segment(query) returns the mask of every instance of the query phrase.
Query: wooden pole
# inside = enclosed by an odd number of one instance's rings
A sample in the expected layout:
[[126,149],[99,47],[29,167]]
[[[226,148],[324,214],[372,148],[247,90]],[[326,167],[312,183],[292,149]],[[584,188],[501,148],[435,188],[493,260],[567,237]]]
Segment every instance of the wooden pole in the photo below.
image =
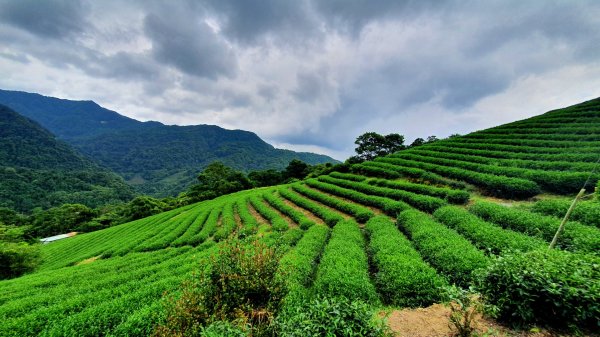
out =
[[578,201],[585,192],[585,188],[582,188],[577,195],[570,206],[562,221],[561,222],[559,227],[553,238],[552,242],[550,244],[548,249],[553,249],[557,242],[559,237],[562,233],[564,231],[564,227],[570,216]]

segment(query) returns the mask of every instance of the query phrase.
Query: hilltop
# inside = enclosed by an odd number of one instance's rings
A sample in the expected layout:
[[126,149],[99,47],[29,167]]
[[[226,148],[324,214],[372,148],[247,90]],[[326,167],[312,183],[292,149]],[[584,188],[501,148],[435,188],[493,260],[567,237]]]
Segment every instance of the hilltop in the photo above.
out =
[[[535,324],[561,328],[597,329],[600,312],[598,307],[600,228],[593,215],[600,207],[596,196],[588,195],[575,221],[569,221],[555,251],[547,248],[560,222],[561,211],[554,212],[548,201],[563,203],[585,186],[590,193],[600,177],[594,170],[600,151],[600,99],[596,99],[529,119],[417,147],[351,166],[347,172],[337,172],[290,184],[239,192],[106,229],[43,246],[44,261],[37,272],[12,280],[0,282],[0,335],[148,336],[158,324],[166,324],[161,299],[165,291],[175,294],[184,280],[222,246],[227,239],[244,242],[255,239],[283,253],[279,269],[291,291],[286,296],[285,308],[293,309],[307,328],[312,320],[303,320],[315,307],[303,307],[298,298],[316,294],[327,299],[343,295],[355,304],[342,306],[342,310],[356,310],[364,305],[374,309],[424,307],[443,301],[443,287],[451,284],[466,288],[478,281],[483,300],[497,303],[504,300],[497,319],[506,324]],[[277,328],[287,331],[300,324],[286,321]],[[331,319],[319,312],[324,325],[333,324]],[[331,302],[322,301],[317,308],[325,308]],[[488,270],[483,279],[476,270]]]
[[5,104],[27,117],[37,122],[96,162],[111,169],[123,177],[138,192],[160,197],[178,194],[194,182],[198,173],[211,162],[219,160],[228,166],[245,172],[267,169],[284,169],[292,159],[298,159],[312,165],[337,161],[327,156],[316,154],[277,149],[265,142],[254,133],[241,130],[228,130],[212,125],[179,126],[167,125],[157,122],[141,122],[121,115],[114,111],[106,109],[91,101],[72,101],[23,92],[0,90],[0,104]]
[[80,203],[93,207],[113,202],[126,201],[133,197],[133,191],[119,176],[85,158],[67,144],[61,141],[37,123],[20,115],[6,106],[0,105],[0,207],[8,207],[23,212],[31,211],[35,207],[47,208],[65,203]]

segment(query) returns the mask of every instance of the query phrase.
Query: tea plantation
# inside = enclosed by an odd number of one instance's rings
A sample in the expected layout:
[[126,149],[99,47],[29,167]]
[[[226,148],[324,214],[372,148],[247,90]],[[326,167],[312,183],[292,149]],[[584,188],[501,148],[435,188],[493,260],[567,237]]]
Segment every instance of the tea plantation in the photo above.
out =
[[[164,293],[176,292],[182,282],[200,268],[201,261],[218,250],[220,242],[234,236],[241,240],[255,238],[284,252],[279,266],[287,271],[285,279],[290,288],[326,296],[359,299],[375,307],[423,307],[443,300],[442,288],[452,283],[465,288],[476,283],[489,288],[492,276],[499,288],[505,278],[497,269],[498,256],[518,252],[501,263],[522,263],[517,257],[531,254],[532,264],[542,261],[559,266],[563,258],[574,262],[580,274],[564,270],[564,287],[574,290],[567,295],[560,286],[551,296],[561,315],[582,327],[600,327],[600,223],[600,203],[597,196],[589,196],[574,213],[558,243],[557,255],[536,257],[546,250],[572,197],[585,185],[589,195],[600,179],[596,164],[600,156],[600,99],[587,102],[509,124],[420,146],[352,166],[348,172],[338,172],[291,184],[239,192],[121,225],[48,244],[43,247],[43,264],[33,273],[15,279],[0,281],[0,336],[148,336],[164,318],[162,309]],[[487,280],[476,281],[481,270],[490,269]],[[545,322],[533,308],[531,321]],[[499,306],[511,307],[500,299]]]

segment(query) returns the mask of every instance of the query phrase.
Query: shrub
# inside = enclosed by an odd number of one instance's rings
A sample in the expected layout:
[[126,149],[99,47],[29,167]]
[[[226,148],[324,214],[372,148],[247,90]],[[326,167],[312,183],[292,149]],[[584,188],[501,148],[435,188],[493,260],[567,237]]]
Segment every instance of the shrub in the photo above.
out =
[[351,300],[341,297],[330,298],[324,297],[320,297],[312,299],[306,299],[283,311],[276,319],[276,329],[281,336],[292,337],[319,336],[376,337],[392,336],[385,323],[374,318],[375,313],[368,304],[358,300]]
[[433,214],[436,219],[449,227],[454,229],[462,235],[470,240],[477,247],[484,250],[489,250],[492,254],[497,254],[508,251],[513,250],[527,251],[547,246],[545,242],[537,238],[527,236],[521,233],[503,229],[500,227],[484,221],[462,208],[454,206],[447,206],[439,209]]
[[369,302],[377,302],[378,298],[373,285],[370,280],[369,273],[368,259],[365,250],[365,242],[358,224],[352,220],[343,220],[333,227],[331,238],[326,247],[317,271],[317,276],[314,284],[314,288],[317,293],[332,297],[343,296],[352,299],[360,299]]
[[314,222],[310,220],[300,211],[286,204],[279,196],[275,196],[272,192],[268,192],[263,195],[266,201],[273,207],[278,210],[282,213],[288,216],[295,222],[303,229],[305,230],[315,224]]
[[419,253],[415,251],[410,242],[405,238],[388,217],[380,216],[371,219],[365,226],[370,238],[369,246],[374,264],[377,268],[375,282],[384,302],[396,306],[407,306],[416,307],[429,305],[440,300],[440,287],[446,285],[445,280],[438,276],[435,270],[423,261]]
[[289,225],[285,219],[276,211],[265,203],[263,197],[258,195],[254,195],[249,198],[250,202],[255,209],[259,213],[264,217],[271,222],[271,227],[276,231],[286,231],[289,227]]
[[489,260],[482,251],[473,246],[469,241],[452,229],[448,228],[436,221],[426,214],[415,210],[408,210],[401,213],[398,217],[398,224],[402,230],[406,233],[425,260],[431,264],[451,281],[461,286],[468,286],[473,280],[473,271],[488,266]]
[[406,203],[379,196],[371,195],[355,191],[356,190],[341,187],[331,184],[321,182],[314,180],[307,180],[306,183],[311,186],[315,187],[332,194],[352,200],[360,204],[376,207],[382,210],[387,214],[395,216],[401,211],[410,208]]
[[343,217],[337,213],[330,210],[292,191],[285,186],[278,190],[281,196],[287,199],[293,203],[303,208],[308,210],[324,221],[328,226],[332,227],[340,221],[343,220]]
[[[375,186],[366,183],[350,181],[326,176],[322,176],[318,179],[325,183],[342,187],[367,194],[368,195],[375,195],[401,201],[421,210],[428,212],[433,212],[434,210],[447,204],[444,200],[434,197],[415,193],[399,189]],[[313,184],[317,187],[324,185],[311,181],[307,181],[307,184]]]
[[594,256],[582,255],[561,251],[544,249],[521,254],[513,254],[499,258],[483,273],[478,287],[485,301],[497,307],[500,320],[516,325],[541,324],[559,328],[570,327],[597,329],[600,324],[600,259]]
[[20,276],[35,269],[41,261],[41,257],[39,245],[32,245],[22,242],[0,242],[0,279],[6,279]]
[[469,201],[470,195],[467,191],[460,190],[443,187],[439,187],[428,185],[411,183],[404,181],[392,181],[384,179],[374,179],[367,182],[370,183],[369,184],[397,189],[401,189],[421,194],[429,195],[434,197],[443,198],[449,202],[455,204],[464,204]]
[[[570,219],[580,222],[584,224],[593,226],[600,227],[600,205],[594,201],[580,201],[572,211]],[[563,218],[572,202],[572,200],[557,199],[549,199],[536,202],[531,210],[537,213]]]
[[[296,184],[291,187],[296,191],[310,198],[344,213],[352,215],[358,222],[364,223],[374,215],[372,211],[365,207],[339,199],[301,185]],[[307,181],[308,185],[318,188],[320,185],[313,179]]]
[[[552,240],[560,224],[561,220],[556,218],[537,214],[522,210],[507,207],[488,202],[478,202],[468,208],[471,212],[487,221],[497,224],[502,227],[525,233],[532,236],[537,236],[549,242]],[[565,227],[565,230],[560,237],[558,242],[561,248],[575,251],[586,252],[596,252],[600,250],[600,229],[593,227],[582,225],[576,222],[568,222]]]
[[200,274],[184,285],[179,299],[171,298],[167,303],[167,319],[155,331],[155,336],[197,336],[207,329],[218,331],[222,328],[230,329],[232,327],[216,326],[211,328],[212,324],[221,325],[221,321],[230,322],[242,327],[260,331],[270,324],[286,291],[285,285],[280,278],[275,277],[279,263],[280,253],[256,241],[247,245],[238,240],[225,241],[218,253],[211,257]]

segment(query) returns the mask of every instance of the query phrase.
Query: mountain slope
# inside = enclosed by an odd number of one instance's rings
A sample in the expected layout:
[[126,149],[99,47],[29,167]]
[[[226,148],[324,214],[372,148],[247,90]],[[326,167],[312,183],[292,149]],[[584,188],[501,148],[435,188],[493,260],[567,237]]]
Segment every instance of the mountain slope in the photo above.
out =
[[202,169],[213,161],[219,160],[236,169],[246,171],[268,169],[284,169],[292,159],[299,159],[310,164],[317,164],[337,161],[327,156],[310,153],[302,153],[286,150],[276,149],[251,132],[239,130],[227,130],[216,126],[206,125],[184,126],[169,126],[156,122],[142,122],[122,116],[115,112],[103,108],[91,101],[71,101],[22,92],[0,90],[0,103],[11,107],[26,116],[38,122],[62,139],[74,146],[84,154],[118,173],[139,191],[156,196],[174,195],[180,192],[194,182],[196,176]]
[[116,201],[124,201],[133,197],[132,189],[119,177],[110,171],[101,168],[79,154],[68,145],[55,139],[53,135],[35,122],[20,115],[6,106],[0,105],[0,205],[26,212],[36,207],[46,208],[64,203],[82,203],[93,207]]
[[[540,117],[401,152],[352,167],[353,174],[338,172],[297,183],[239,192],[110,228],[43,246],[45,261],[38,272],[0,284],[0,335],[15,336],[56,335],[116,335],[149,336],[158,320],[163,291],[173,293],[193,271],[199,259],[212,255],[219,247],[215,244],[231,235],[252,236],[285,252],[287,282],[291,287],[308,288],[323,296],[341,295],[368,301],[374,306],[396,307],[428,305],[441,299],[439,287],[447,282],[466,287],[472,283],[474,270],[488,266],[497,255],[516,250],[523,252],[547,248],[561,219],[532,213],[522,208],[503,206],[521,195],[506,193],[500,203],[483,201],[480,192],[492,194],[512,191],[491,189],[487,182],[499,179],[517,190],[522,183],[540,188],[535,181],[502,175],[498,172],[480,173],[462,167],[462,162],[493,160],[498,169],[533,165],[538,174],[556,172],[583,173],[600,153],[589,150],[595,147],[596,128],[600,126],[600,105],[598,101],[546,114]],[[561,251],[586,253],[591,261],[597,261],[600,250],[600,228],[583,223],[569,222],[557,245]],[[526,141],[524,135],[542,139],[576,136],[582,139],[563,147],[550,147],[544,144],[506,145]],[[470,151],[463,160],[434,165],[425,159],[431,151],[438,156],[465,150]],[[597,307],[587,320],[597,328]],[[561,300],[544,302],[544,310],[554,310],[553,305]],[[419,168],[419,164],[432,166],[438,175]],[[593,290],[600,282],[597,278],[589,280]],[[487,134],[506,135],[502,138],[482,136]],[[414,157],[403,160],[403,153]],[[563,171],[551,170],[561,166]]]

